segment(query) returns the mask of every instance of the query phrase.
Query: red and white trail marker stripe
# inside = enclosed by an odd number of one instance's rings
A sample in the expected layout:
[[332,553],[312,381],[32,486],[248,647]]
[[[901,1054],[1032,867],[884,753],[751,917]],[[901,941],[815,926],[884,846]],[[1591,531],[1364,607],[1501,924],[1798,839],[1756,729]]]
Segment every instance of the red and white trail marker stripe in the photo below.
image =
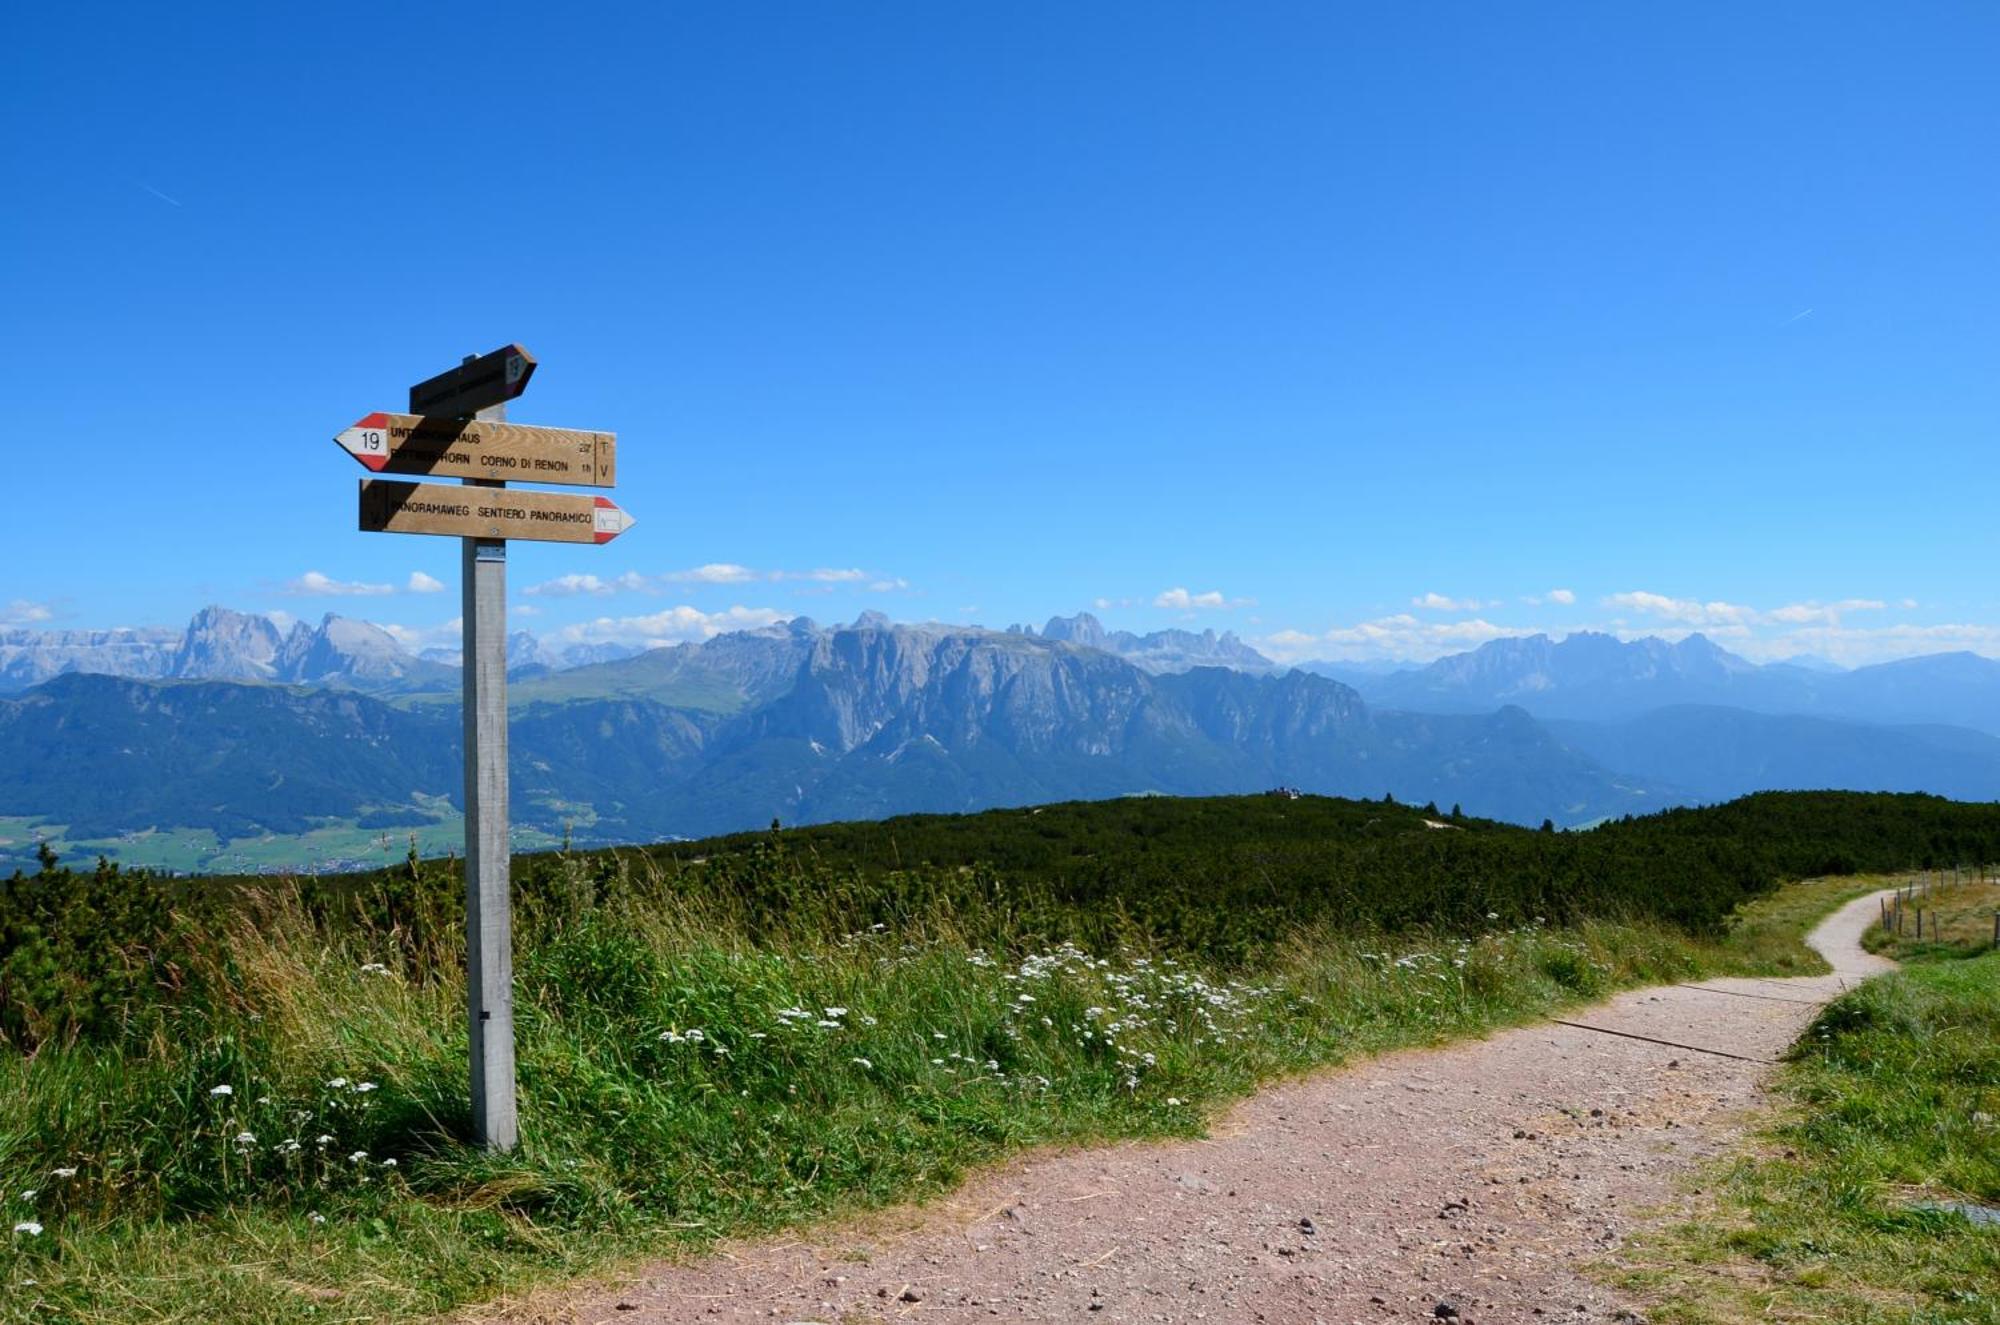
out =
[[606,497],[595,497],[595,543],[602,544],[608,542],[636,524],[636,519]]
[[381,472],[390,458],[389,415],[379,411],[365,416],[353,425],[336,435],[335,442],[371,471]]

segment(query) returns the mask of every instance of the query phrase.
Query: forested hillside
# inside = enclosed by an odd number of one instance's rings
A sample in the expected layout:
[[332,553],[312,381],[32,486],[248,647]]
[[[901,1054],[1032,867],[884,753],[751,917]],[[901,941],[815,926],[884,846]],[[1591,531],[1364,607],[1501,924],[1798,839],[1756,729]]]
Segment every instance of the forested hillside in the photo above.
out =
[[[675,845],[516,858],[517,943],[529,951],[572,917],[605,908],[696,914],[747,934],[821,936],[948,920],[959,939],[1001,950],[1069,941],[1104,951],[1127,945],[1253,969],[1284,941],[1320,926],[1344,932],[1475,932],[1491,925],[1561,924],[1594,918],[1658,919],[1699,935],[1717,933],[1734,907],[1790,878],[2000,860],[2000,805],[1959,803],[1922,795],[1769,792],[1711,808],[1674,810],[1578,832],[1535,831],[1424,807],[1306,796],[1140,798],[768,831]],[[0,882],[0,1041],[28,1047],[50,1036],[117,1036],[146,1025],[161,999],[185,995],[230,931],[272,903],[268,878],[171,879],[104,866],[78,871],[54,863]],[[419,969],[453,961],[462,926],[462,886],[452,863],[412,861],[397,870],[299,880],[295,900],[319,925],[377,934]]]

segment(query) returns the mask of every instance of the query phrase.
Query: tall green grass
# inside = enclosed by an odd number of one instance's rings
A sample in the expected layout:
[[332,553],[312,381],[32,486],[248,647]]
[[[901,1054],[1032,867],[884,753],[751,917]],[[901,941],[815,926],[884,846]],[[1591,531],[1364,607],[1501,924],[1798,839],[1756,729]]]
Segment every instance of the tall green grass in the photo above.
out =
[[188,951],[176,977],[193,994],[152,1004],[123,1038],[44,1040],[32,1055],[0,1055],[0,1189],[8,1236],[0,1255],[0,1321],[409,1319],[601,1264],[939,1191],[971,1165],[1027,1146],[1066,1140],[1196,1134],[1216,1106],[1272,1076],[1520,1021],[1622,985],[1693,977],[1718,954],[1659,924],[1501,925],[1458,937],[1299,930],[1274,943],[1258,966],[1223,973],[1136,942],[1090,952],[1064,943],[1004,943],[1004,917],[939,906],[839,934],[751,923],[724,898],[681,897],[653,884],[605,892],[581,864],[525,902],[517,995],[524,1144],[516,1155],[492,1157],[467,1144],[463,986],[450,926],[319,914],[283,885],[260,890],[214,944]]

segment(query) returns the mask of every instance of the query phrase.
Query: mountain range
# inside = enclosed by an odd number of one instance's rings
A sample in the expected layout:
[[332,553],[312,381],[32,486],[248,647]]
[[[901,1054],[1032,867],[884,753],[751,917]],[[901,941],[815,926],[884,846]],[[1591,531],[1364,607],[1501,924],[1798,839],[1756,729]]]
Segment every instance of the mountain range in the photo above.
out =
[[1307,663],[1303,668],[1353,684],[1372,704],[1437,712],[1477,712],[1515,703],[1538,717],[1620,722],[1671,705],[1721,706],[1765,714],[1809,715],[1871,723],[1952,725],[2000,735],[2000,663],[1965,651],[1921,656],[1843,671],[1817,660],[1754,664],[1697,633],[1672,644],[1654,637],[1628,642],[1601,633],[1581,632],[1556,641],[1545,635],[1504,638],[1424,666],[1380,674],[1359,673],[1343,663]]
[[[1563,825],[1781,786],[1930,791],[1971,799],[2000,797],[2000,664],[1969,655],[1941,655],[1844,673],[1790,663],[1756,666],[1705,639],[1621,641],[1602,635],[1501,640],[1424,667],[1320,675],[1338,664],[1283,669],[1227,633],[1108,631],[1090,614],[1053,618],[1040,629],[899,625],[873,612],[844,627],[793,622],[620,657],[552,649],[524,632],[510,642],[514,816],[523,830],[591,842],[641,841],[759,826],[1139,794],[1212,794],[1279,787],[1452,806],[1494,818]],[[223,843],[325,832],[330,824],[381,832],[444,823],[459,795],[457,669],[450,655],[412,656],[383,628],[331,615],[313,627],[210,607],[184,630],[0,634],[0,671],[20,691],[0,704],[0,863],[20,861],[43,825],[62,828],[67,840],[142,861],[160,835],[188,829]]]
[[[804,620],[531,679],[514,686],[510,744],[517,822],[555,833],[573,825],[579,840],[635,842],[757,826],[1139,794],[1204,794],[1288,785],[1336,794],[1467,804],[1500,818],[1575,822],[1657,806],[1661,800],[1566,747],[1522,711],[1430,716],[1372,710],[1349,686],[1302,672],[1260,675],[1214,667],[1155,673],[1110,652],[1036,634],[890,624],[878,618],[826,629]],[[112,843],[172,826],[237,838],[301,832],[327,821],[396,828],[458,794],[459,717],[444,693],[412,691],[390,698],[337,688],[66,674],[0,703],[0,815],[65,826],[68,840]]]
[[[456,687],[460,655],[456,649],[429,649],[413,655],[386,628],[364,621],[327,613],[317,625],[210,606],[199,611],[184,630],[154,627],[101,630],[0,629],[0,693],[19,691],[71,672],[143,679],[198,679],[331,686],[371,691]],[[510,672],[540,674],[636,654],[638,647],[620,644],[573,644],[557,648],[524,631],[509,634]]]

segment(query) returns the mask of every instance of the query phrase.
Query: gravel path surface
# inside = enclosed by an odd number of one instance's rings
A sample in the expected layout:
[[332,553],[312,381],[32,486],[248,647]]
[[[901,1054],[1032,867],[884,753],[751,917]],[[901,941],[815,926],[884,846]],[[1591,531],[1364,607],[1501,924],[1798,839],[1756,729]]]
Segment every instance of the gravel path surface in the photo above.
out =
[[1633,1320],[1635,1314],[1578,1270],[1619,1243],[1639,1212],[1673,1196],[1673,1179],[1734,1136],[1777,1058],[1829,997],[1891,964],[1862,952],[1858,940],[1878,911],[1873,896],[1848,904],[1809,939],[1836,969],[1828,977],[1727,980],[1638,990],[1550,1022],[1443,1049],[1395,1053],[1260,1092],[1219,1119],[1208,1141],[1134,1144],[1038,1156],[982,1173],[947,1199],[812,1231],[804,1240],[733,1244],[695,1262],[652,1266],[615,1291],[593,1286],[511,1318],[571,1322],[865,1321],[1370,1322],[1455,1315],[1464,1322]]

